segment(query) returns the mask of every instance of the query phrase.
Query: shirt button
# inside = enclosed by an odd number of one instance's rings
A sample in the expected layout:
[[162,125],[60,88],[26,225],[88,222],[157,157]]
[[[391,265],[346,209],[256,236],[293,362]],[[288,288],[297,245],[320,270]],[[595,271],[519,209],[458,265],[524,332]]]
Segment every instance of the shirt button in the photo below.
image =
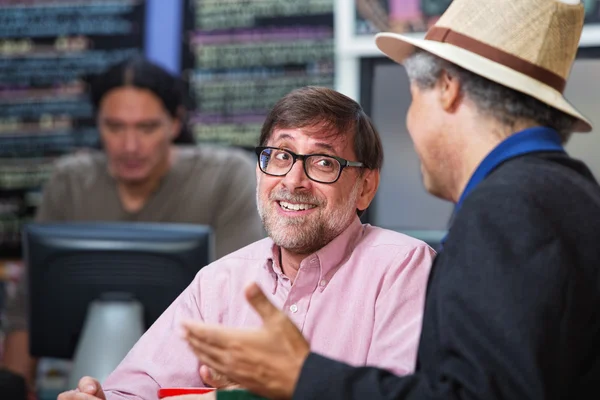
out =
[[290,306],[290,310],[292,313],[296,313],[298,310],[298,306],[295,304],[294,304]]
[[320,282],[320,286],[323,287],[325,287],[327,285],[327,281],[325,280],[321,280]]

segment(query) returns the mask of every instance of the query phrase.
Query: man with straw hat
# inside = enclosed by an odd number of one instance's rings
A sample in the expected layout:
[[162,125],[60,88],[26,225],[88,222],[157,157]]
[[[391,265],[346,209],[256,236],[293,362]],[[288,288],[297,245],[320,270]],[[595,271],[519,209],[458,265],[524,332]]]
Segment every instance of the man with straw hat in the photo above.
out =
[[561,95],[578,48],[585,8],[575,0],[455,0],[423,40],[387,33],[376,35],[377,46],[389,57],[405,66],[411,81],[412,102],[406,121],[422,164],[424,184],[432,194],[456,203],[456,213],[441,252],[435,260],[429,280],[416,373],[401,378],[374,368],[354,368],[310,352],[310,346],[293,324],[270,304],[256,285],[250,285],[245,295],[264,320],[262,330],[242,331],[208,326],[193,322],[185,323],[185,335],[200,361],[249,389],[273,399],[323,399],[600,399],[600,188],[585,165],[567,155],[562,147],[571,133],[591,131],[590,123]]

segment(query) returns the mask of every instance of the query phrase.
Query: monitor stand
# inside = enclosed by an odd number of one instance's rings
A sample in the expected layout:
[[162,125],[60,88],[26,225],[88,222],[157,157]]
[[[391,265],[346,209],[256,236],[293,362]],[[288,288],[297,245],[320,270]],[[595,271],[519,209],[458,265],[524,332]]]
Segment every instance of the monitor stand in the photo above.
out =
[[143,305],[127,294],[112,293],[90,303],[79,341],[75,350],[72,368],[70,374],[67,387],[76,389],[79,379],[85,376],[90,376],[102,383],[105,379],[118,365],[144,332]]

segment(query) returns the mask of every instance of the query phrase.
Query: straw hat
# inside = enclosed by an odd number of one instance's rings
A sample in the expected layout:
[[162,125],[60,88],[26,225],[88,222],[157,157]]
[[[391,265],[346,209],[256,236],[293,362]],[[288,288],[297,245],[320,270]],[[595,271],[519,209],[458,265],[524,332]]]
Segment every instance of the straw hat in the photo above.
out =
[[588,132],[592,129],[590,122],[567,101],[562,94],[577,51],[584,20],[584,6],[577,0],[454,0],[447,10],[427,33],[424,40],[391,33],[376,34],[376,44],[381,51],[394,61],[401,63],[412,54],[416,47],[424,50],[485,78],[533,97],[578,119],[573,131]]

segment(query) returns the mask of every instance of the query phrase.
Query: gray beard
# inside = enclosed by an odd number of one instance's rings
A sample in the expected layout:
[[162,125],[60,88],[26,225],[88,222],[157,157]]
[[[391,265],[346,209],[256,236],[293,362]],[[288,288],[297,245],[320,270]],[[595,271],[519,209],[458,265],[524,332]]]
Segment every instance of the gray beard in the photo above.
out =
[[[276,245],[296,254],[312,254],[325,246],[338,236],[349,226],[356,214],[356,209],[352,207],[344,207],[336,208],[328,215],[323,215],[322,208],[318,213],[298,218],[290,218],[280,217],[275,208],[274,198],[303,203],[319,204],[320,207],[326,207],[327,203],[320,202],[312,196],[302,194],[298,195],[280,192],[270,196],[269,201],[262,201],[257,190],[257,205],[259,214],[264,227],[268,235]],[[358,197],[359,182],[356,183],[348,197],[348,204],[354,205]]]

